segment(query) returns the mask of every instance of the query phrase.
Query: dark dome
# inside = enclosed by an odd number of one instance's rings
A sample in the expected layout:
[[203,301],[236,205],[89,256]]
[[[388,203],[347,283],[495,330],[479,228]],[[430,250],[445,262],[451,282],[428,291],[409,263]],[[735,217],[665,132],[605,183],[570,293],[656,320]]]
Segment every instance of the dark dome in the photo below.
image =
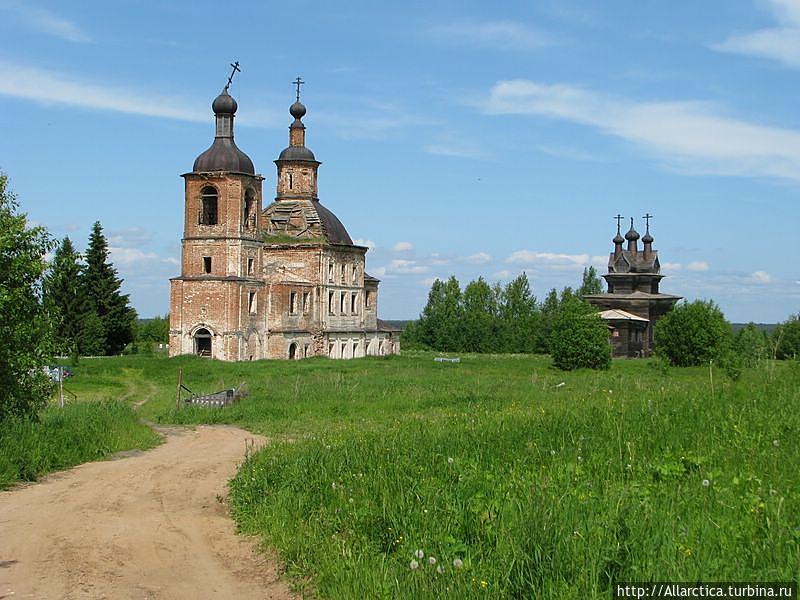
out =
[[619,232],[615,235],[615,236],[612,241],[616,244],[621,244],[625,241],[623,237],[621,236]]
[[290,115],[296,119],[301,119],[306,113],[306,108],[301,102],[297,101],[291,105],[289,111]]
[[234,98],[229,95],[225,88],[220,95],[212,102],[212,109],[215,114],[235,114],[238,107],[237,103]]
[[642,242],[645,243],[651,243],[655,240],[654,239],[648,231],[642,238]]
[[635,241],[639,239],[640,235],[635,230],[633,226],[633,223],[631,223],[631,227],[625,236],[625,239],[629,241]]
[[216,138],[210,148],[197,157],[194,163],[193,172],[228,171],[255,175],[255,171],[254,166],[250,158],[236,146],[232,139],[228,138]]
[[287,160],[316,161],[315,157],[312,151],[304,146],[289,146],[280,153],[278,160]]
[[318,201],[313,201],[320,219],[325,236],[329,243],[345,245],[353,245],[353,242],[341,221],[329,210]]

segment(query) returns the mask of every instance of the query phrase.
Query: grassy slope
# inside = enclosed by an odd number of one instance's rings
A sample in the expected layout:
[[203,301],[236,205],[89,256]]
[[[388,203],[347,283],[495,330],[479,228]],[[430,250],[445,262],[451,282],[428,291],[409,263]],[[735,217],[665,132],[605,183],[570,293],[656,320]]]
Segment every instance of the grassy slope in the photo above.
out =
[[0,424],[0,490],[20,481],[33,481],[46,473],[67,468],[85,462],[100,459],[119,451],[135,448],[143,449],[152,447],[158,443],[158,437],[148,426],[141,424],[128,402],[108,401],[72,403],[62,409],[50,407],[40,413],[38,422],[29,421],[10,421]]
[[[127,377],[153,388],[155,400],[142,407],[147,416],[165,423],[231,422],[271,436],[278,442],[245,462],[232,485],[233,512],[243,531],[259,534],[280,552],[293,574],[327,597],[478,597],[487,596],[605,597],[611,580],[790,579],[800,576],[800,463],[797,365],[785,363],[747,372],[735,383],[716,372],[713,398],[707,369],[663,369],[644,361],[617,361],[609,373],[551,371],[548,358],[465,356],[461,365],[434,363],[430,353],[386,359],[221,364],[188,357],[173,360],[133,358],[85,362],[72,387],[80,394],[105,386],[124,388]],[[187,387],[206,393],[248,381],[251,397],[235,407],[221,410],[174,410],[177,369],[182,367]],[[426,553],[417,570],[410,567],[418,548]]]

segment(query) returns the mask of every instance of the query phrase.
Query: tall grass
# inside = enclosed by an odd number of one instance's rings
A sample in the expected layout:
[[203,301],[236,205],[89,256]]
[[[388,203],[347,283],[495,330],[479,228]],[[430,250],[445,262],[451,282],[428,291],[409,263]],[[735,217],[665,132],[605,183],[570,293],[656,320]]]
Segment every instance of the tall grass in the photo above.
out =
[[135,448],[150,448],[158,443],[158,436],[148,427],[140,422],[129,404],[118,401],[103,401],[71,404],[62,409],[51,406],[40,413],[38,422],[29,420],[10,420],[0,423],[0,490],[18,481],[34,481],[43,474],[73,466],[80,463],[103,458],[115,452]]
[[[258,362],[229,364],[193,359],[132,358],[83,362],[71,386],[76,393],[101,393],[92,381],[123,389],[131,379],[152,392],[153,399],[141,409],[151,419],[167,423],[236,423],[270,436],[272,443],[246,459],[231,484],[231,509],[242,531],[258,535],[279,553],[297,583],[327,598],[606,597],[614,580],[787,580],[800,578],[800,371],[795,363],[767,363],[760,369],[746,369],[736,382],[715,369],[712,396],[708,368],[674,369],[649,361],[614,361],[610,372],[556,372],[542,356],[463,356],[460,364],[433,363],[433,354],[419,353],[399,357],[345,361]],[[190,389],[209,392],[247,381],[251,395],[228,409],[175,409],[175,386],[179,367]]]

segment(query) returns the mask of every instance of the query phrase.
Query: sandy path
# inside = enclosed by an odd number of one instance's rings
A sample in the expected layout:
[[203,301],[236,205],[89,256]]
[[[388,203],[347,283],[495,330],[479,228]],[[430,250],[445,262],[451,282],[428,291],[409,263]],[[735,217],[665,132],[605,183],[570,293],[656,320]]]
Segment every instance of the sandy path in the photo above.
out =
[[0,494],[0,598],[77,598],[196,599],[202,598],[271,599],[292,598],[287,585],[278,579],[278,569],[272,561],[256,552],[254,541],[236,535],[225,506],[216,497],[226,497],[226,484],[243,456],[248,440],[263,445],[264,439],[238,428],[200,426],[195,430],[169,430],[165,443],[152,450],[118,460],[90,463],[51,476],[39,483]]

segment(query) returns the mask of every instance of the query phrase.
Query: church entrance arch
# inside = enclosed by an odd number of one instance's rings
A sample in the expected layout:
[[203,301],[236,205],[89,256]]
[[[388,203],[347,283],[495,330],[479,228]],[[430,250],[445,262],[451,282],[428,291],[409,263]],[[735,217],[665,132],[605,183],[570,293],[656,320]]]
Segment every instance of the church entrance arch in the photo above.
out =
[[289,349],[289,359],[292,360],[296,359],[297,355],[297,344],[293,342],[293,343],[290,344]]
[[212,353],[212,335],[206,328],[199,328],[194,336],[195,348],[195,355],[206,357],[210,357]]

